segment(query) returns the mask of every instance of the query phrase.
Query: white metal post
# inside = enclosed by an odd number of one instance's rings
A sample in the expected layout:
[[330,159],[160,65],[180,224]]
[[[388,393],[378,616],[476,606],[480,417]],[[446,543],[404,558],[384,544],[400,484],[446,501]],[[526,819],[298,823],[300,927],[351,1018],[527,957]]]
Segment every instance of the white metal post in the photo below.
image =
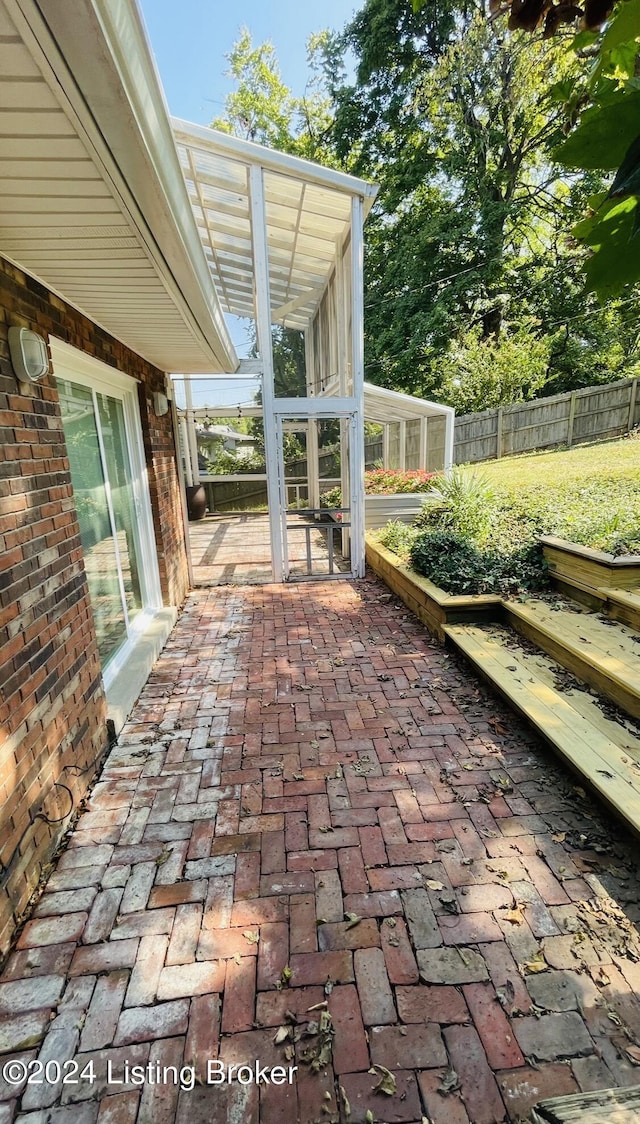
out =
[[352,312],[352,391],[356,406],[350,451],[352,524],[352,562],[353,572],[356,577],[363,577],[365,573],[364,508],[365,503],[364,488],[365,455],[364,444],[364,319],[363,286],[363,197],[353,197],[351,204],[351,290]]
[[407,424],[405,420],[401,420],[399,423],[399,470],[406,471],[406,436]]
[[451,408],[446,408],[445,419],[445,439],[444,462],[444,469],[445,473],[449,473],[453,467],[454,459],[455,421],[455,411]]
[[[179,484],[183,522],[183,526],[189,583],[190,587],[194,587],[194,577],[189,528],[186,494],[185,486],[190,486],[190,478],[185,479],[189,460],[188,455],[186,429],[186,421],[183,415],[178,417],[173,386],[171,386],[170,404],[176,450],[176,466]],[[184,459],[180,449],[181,443],[184,451]]]
[[199,469],[197,443],[197,439],[193,409],[192,391],[189,376],[185,374],[186,421],[187,429],[187,453],[191,462],[191,469],[192,481],[195,486],[201,484]]
[[309,418],[307,426],[307,471],[309,507],[315,509],[320,508],[319,462],[318,451],[318,426],[315,418]]
[[193,487],[193,477],[191,469],[191,461],[189,445],[187,420],[185,416],[181,415],[179,420],[180,422],[180,428],[182,451],[183,455],[186,486]]
[[390,428],[388,424],[383,424],[382,445],[383,455],[382,453],[383,467],[387,470],[390,466]]
[[422,470],[426,470],[428,465],[428,418],[423,416],[420,420],[420,441],[419,464],[419,468]]
[[252,164],[249,169],[249,191],[251,210],[253,247],[256,326],[259,353],[263,368],[262,394],[267,486],[273,577],[275,582],[284,581],[277,437],[274,410],[274,373],[271,326],[271,309],[268,264],[268,252],[263,172],[262,167]]

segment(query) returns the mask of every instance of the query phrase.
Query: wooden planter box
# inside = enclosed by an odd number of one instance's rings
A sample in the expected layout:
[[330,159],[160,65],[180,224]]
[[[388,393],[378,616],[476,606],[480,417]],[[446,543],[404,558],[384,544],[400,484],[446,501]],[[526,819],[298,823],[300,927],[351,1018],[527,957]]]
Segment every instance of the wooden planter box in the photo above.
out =
[[445,637],[443,629],[446,624],[459,623],[482,620],[497,620],[501,618],[502,600],[498,595],[454,595],[447,593],[402,563],[398,556],[366,536],[366,560],[368,565],[426,626],[439,640],[444,641]]
[[612,589],[640,592],[640,555],[629,555],[616,557],[597,550],[550,536],[544,536],[541,540],[551,576],[556,584],[569,595],[597,609],[607,598],[605,590]]
[[365,531],[383,528],[391,520],[411,523],[420,511],[425,497],[425,493],[402,493],[390,495],[365,495]]

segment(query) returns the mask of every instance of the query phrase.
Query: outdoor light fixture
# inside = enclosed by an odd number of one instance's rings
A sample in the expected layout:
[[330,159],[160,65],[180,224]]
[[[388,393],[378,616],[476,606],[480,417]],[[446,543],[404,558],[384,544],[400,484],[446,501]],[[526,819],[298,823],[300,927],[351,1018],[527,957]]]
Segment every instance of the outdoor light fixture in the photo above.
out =
[[34,331],[21,327],[13,326],[8,329],[8,339],[11,362],[18,382],[32,381],[37,382],[46,376],[49,372],[49,360],[47,346],[45,339]]
[[153,401],[155,416],[160,417],[166,415],[169,409],[169,404],[167,396],[163,393],[157,391],[153,393]]

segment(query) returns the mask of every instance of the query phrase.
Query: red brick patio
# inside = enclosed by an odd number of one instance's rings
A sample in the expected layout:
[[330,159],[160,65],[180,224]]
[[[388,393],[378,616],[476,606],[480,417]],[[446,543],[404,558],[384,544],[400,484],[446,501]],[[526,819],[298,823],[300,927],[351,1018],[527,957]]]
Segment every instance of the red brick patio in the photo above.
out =
[[[447,1124],[486,1124],[523,1119],[540,1097],[640,1082],[640,1003],[639,880],[633,845],[501,704],[470,677],[377,582],[223,588],[193,594],[7,965],[0,986],[0,1059],[94,1062],[96,1080],[0,1088],[0,1124],[172,1124],[366,1121]],[[194,1066],[201,1080],[217,1055],[227,1064],[299,1066],[292,1083],[203,1085],[182,1092],[173,1081],[119,1084],[126,1066]],[[371,1091],[386,1070],[394,1072],[394,1095]],[[301,1058],[325,1045],[324,1066],[317,1072]]]

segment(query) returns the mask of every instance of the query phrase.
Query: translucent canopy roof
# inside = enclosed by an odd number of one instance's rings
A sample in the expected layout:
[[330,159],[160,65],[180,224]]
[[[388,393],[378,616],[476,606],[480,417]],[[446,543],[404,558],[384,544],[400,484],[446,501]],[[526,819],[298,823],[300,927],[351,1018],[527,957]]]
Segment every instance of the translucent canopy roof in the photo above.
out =
[[174,119],[173,124],[178,153],[198,230],[222,308],[230,314],[254,318],[254,267],[252,223],[257,219],[251,196],[250,167],[262,167],[268,253],[272,322],[303,330],[312,320],[334,268],[336,258],[349,237],[351,225],[351,198],[363,196],[365,216],[375,198],[376,188],[360,179],[202,127]]
[[364,388],[364,417],[369,421],[384,425],[401,421],[407,421],[450,414],[454,415],[453,408],[432,402],[399,392],[379,387],[365,381]]

